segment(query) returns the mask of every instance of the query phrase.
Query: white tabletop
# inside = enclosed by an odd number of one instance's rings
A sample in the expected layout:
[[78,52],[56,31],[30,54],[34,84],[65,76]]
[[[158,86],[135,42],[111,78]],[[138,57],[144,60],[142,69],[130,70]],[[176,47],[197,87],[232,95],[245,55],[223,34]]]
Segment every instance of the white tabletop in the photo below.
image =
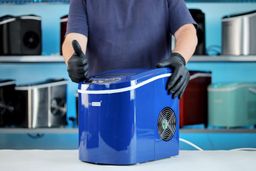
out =
[[151,162],[129,166],[111,166],[90,164],[78,161],[78,151],[74,150],[51,150],[47,151],[43,150],[0,150],[0,170],[3,171],[69,171],[108,171],[112,170],[117,171],[124,171],[128,170],[133,171],[187,171],[198,171],[202,170],[213,171],[256,171],[256,152],[251,151],[202,151],[181,151],[179,156],[152,162]]

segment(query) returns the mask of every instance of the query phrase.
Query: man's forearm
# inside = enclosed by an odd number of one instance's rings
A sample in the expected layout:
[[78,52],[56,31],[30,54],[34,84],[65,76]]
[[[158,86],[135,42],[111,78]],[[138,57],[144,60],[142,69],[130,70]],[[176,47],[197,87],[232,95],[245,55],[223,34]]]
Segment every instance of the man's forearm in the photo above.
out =
[[186,24],[176,31],[175,35],[176,43],[175,47],[173,51],[174,52],[176,52],[180,54],[185,58],[186,62],[190,61],[189,60],[192,56],[193,55],[197,45],[197,38],[196,31],[195,27],[191,24]]
[[87,39],[88,41],[87,37],[81,34],[75,33],[68,33],[66,37],[64,42],[62,46],[63,58],[64,56],[65,63],[67,63],[67,62],[73,54],[74,52],[74,50],[72,46],[72,42],[73,40],[77,40],[81,47],[84,54],[85,54],[87,45]]

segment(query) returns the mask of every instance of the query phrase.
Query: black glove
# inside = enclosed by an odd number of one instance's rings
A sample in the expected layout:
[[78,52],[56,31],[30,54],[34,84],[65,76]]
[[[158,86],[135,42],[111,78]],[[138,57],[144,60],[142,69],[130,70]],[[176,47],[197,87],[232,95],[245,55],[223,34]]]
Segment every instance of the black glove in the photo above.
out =
[[72,56],[68,61],[68,67],[67,69],[69,76],[73,82],[77,82],[76,83],[87,80],[88,74],[88,61],[84,53],[83,53],[79,44],[77,41],[78,40],[73,40],[72,45],[74,50],[74,54]]
[[167,67],[171,68],[173,72],[168,81],[167,84],[166,88],[168,92],[168,94],[172,93],[173,98],[177,97],[181,98],[188,84],[190,79],[190,75],[188,69],[185,67],[186,63],[185,59],[178,53],[172,53],[171,57],[165,58],[162,59],[157,65],[157,67]]

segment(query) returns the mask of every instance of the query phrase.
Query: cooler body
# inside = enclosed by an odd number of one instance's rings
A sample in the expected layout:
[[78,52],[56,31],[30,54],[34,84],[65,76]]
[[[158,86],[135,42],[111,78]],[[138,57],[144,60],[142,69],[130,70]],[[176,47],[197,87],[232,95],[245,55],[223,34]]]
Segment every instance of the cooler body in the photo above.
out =
[[208,90],[209,94],[209,125],[215,126],[226,127],[236,127],[251,126],[256,124],[256,84],[216,84],[210,86]]
[[[169,74],[167,69],[157,69],[153,70],[126,70],[112,71],[96,81],[95,80],[90,84],[79,84],[79,156],[80,160],[93,163],[104,164],[109,164],[124,165],[140,163],[159,159],[177,155],[179,147],[178,116],[178,99],[172,99],[167,94],[165,87],[166,81]],[[163,78],[157,78],[159,76]]]

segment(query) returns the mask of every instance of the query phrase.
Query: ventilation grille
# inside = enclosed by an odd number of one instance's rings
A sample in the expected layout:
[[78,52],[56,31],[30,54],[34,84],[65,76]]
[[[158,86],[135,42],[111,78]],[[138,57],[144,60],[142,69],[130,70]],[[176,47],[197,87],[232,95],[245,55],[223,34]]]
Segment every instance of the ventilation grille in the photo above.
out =
[[175,134],[176,128],[176,119],[175,115],[173,111],[170,107],[166,107],[160,112],[158,120],[158,133],[161,139],[165,141],[169,141],[173,136]]

